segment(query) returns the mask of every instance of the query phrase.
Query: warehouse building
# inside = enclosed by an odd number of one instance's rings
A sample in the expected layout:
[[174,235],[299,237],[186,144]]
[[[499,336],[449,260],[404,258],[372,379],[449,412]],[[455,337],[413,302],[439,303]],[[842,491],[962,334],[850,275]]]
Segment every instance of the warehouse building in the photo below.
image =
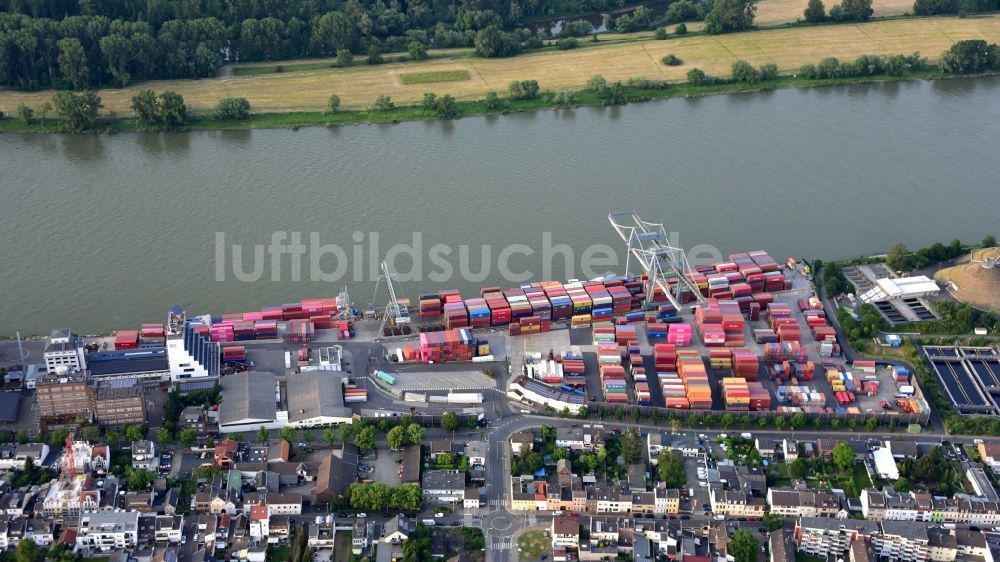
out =
[[87,365],[82,338],[68,329],[52,330],[43,353],[47,371],[55,372],[60,366],[64,366],[71,372],[84,370]]
[[224,433],[256,431],[261,427],[269,429],[278,429],[287,425],[287,412],[279,412],[277,406],[280,396],[276,379],[272,373],[251,371],[221,378],[222,402],[219,407],[219,432]]
[[41,375],[36,382],[36,391],[37,409],[39,417],[45,419],[72,417],[76,419],[89,419],[94,411],[93,391],[84,372],[76,372],[60,374],[51,372]]
[[94,391],[95,416],[99,424],[111,426],[119,426],[127,424],[140,425],[146,422],[146,402],[141,384],[135,379],[118,379],[97,385]]
[[346,407],[344,401],[343,384],[346,380],[346,373],[318,370],[304,372],[289,376],[286,383],[286,393],[288,405],[288,425],[302,428],[324,426],[335,424],[352,422],[352,411]]

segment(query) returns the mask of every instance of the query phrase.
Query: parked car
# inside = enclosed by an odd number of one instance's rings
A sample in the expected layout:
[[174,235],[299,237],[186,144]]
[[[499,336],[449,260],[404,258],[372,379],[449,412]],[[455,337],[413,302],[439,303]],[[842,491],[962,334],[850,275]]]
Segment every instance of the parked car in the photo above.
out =
[[434,516],[436,518],[442,518],[445,516],[444,513],[438,512],[439,513],[435,513]]
[[366,518],[367,516],[367,514],[365,513],[358,513],[356,517],[359,518]]

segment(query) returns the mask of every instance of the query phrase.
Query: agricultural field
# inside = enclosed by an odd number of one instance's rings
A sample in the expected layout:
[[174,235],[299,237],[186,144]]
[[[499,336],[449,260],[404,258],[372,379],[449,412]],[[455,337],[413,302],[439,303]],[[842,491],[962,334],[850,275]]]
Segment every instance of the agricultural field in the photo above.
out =
[[449,71],[431,71],[423,72],[401,73],[398,77],[400,83],[405,85],[450,82],[470,80],[469,72],[464,70],[451,70]]
[[[803,12],[807,3],[803,0],[763,0],[759,3],[755,23],[759,26],[768,26],[794,22],[803,18]],[[904,15],[912,12],[913,0],[873,0],[872,5],[875,17],[887,17]],[[824,2],[827,11],[837,3],[830,1]]]
[[[866,23],[772,29],[723,35],[674,37],[665,41],[643,40],[602,44],[583,43],[581,49],[537,52],[506,59],[485,59],[468,56],[467,49],[461,55],[415,62],[245,76],[229,76],[198,80],[153,81],[124,88],[100,90],[105,110],[129,115],[131,97],[146,87],[158,91],[170,89],[182,94],[190,108],[196,112],[210,111],[221,97],[245,96],[255,112],[322,111],[331,92],[340,96],[344,109],[366,109],[379,95],[389,95],[397,105],[418,103],[425,92],[448,93],[460,100],[482,98],[489,90],[505,91],[510,81],[536,79],[544,90],[580,89],[593,74],[603,74],[609,81],[641,76],[651,79],[684,80],[688,70],[697,66],[710,75],[728,75],[732,62],[741,58],[754,64],[775,63],[783,72],[793,72],[805,63],[815,63],[827,55],[849,60],[861,54],[906,54],[918,51],[932,60],[960,39],[984,39],[994,43],[1000,41],[1000,16],[965,17],[906,18]],[[4,92],[0,92],[0,111],[13,113],[20,102],[35,106],[52,97],[52,92]],[[454,75],[467,72],[469,80],[436,84],[403,84],[399,75]],[[659,60],[670,52],[683,59],[683,65],[666,67]]]

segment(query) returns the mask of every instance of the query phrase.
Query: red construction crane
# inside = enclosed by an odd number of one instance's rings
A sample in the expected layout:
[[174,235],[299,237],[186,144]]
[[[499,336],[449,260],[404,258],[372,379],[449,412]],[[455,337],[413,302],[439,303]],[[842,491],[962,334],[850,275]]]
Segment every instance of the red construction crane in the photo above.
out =
[[67,436],[65,442],[65,450],[66,466],[64,472],[64,476],[68,475],[67,481],[72,481],[76,475],[75,458],[73,452],[73,445],[75,436],[74,432],[70,432]]

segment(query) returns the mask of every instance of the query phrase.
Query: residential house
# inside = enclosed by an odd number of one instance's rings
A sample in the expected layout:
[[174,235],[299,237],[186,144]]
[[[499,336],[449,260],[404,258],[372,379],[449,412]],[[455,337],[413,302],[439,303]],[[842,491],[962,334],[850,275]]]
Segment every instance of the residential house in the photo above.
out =
[[604,444],[604,434],[603,429],[598,428],[586,423],[583,427],[560,427],[556,428],[556,447],[578,451],[591,451],[596,450]]
[[347,490],[350,484],[358,480],[358,464],[359,452],[354,445],[346,445],[338,451],[333,451],[326,456],[321,463],[311,493],[314,499],[314,503],[327,503],[335,497],[343,495]]
[[767,502],[769,506],[769,511],[773,514],[788,517],[837,517],[846,518],[848,514],[841,504],[841,496],[828,492],[817,492],[810,490],[793,490],[770,488],[767,494]]
[[266,541],[270,533],[269,528],[270,518],[268,514],[266,505],[257,503],[250,506],[249,513],[249,533],[251,538],[255,541]]
[[381,541],[387,544],[401,544],[409,538],[415,528],[414,521],[403,516],[397,514],[387,521],[383,526],[382,536]]
[[464,501],[465,491],[465,474],[457,470],[430,470],[425,472],[422,481],[422,490],[425,498],[442,503],[455,503]]
[[875,534],[872,538],[873,550],[878,557],[883,558],[920,562],[926,561],[929,556],[929,540],[926,524],[909,521],[894,521],[889,520],[881,522],[881,532]]
[[796,548],[793,533],[783,529],[778,530],[770,533],[768,538],[769,562],[794,562]]
[[731,490],[718,490],[713,488],[710,493],[711,503],[713,513],[732,517],[761,518],[765,514],[766,501],[761,498],[754,498],[747,492]]
[[313,550],[326,549],[334,549],[336,531],[335,527],[335,523],[324,521],[318,524],[312,523],[308,525],[307,547]]
[[13,469],[18,470],[23,470],[28,459],[30,458],[36,466],[46,459],[49,453],[49,445],[41,443],[33,443],[17,444],[12,443],[8,444],[0,445],[0,471],[5,471]]
[[825,557],[830,556],[841,557],[846,554],[855,540],[869,540],[880,531],[877,523],[872,521],[848,519],[844,520],[825,517],[800,517],[796,523],[795,530],[795,540],[799,550],[814,556]]
[[995,472],[1000,472],[1000,443],[988,443],[982,442],[977,445],[977,449],[982,460]]
[[47,548],[52,545],[54,541],[53,528],[53,523],[51,520],[36,518],[29,518],[25,520],[24,538],[33,540],[39,547]]
[[272,515],[269,519],[268,544],[286,543],[290,535],[291,523],[291,517],[288,515]]
[[465,488],[465,492],[463,506],[466,509],[478,509],[481,505],[480,488],[476,486]]
[[421,458],[419,445],[409,445],[403,449],[403,460],[399,471],[401,483],[419,483],[420,479],[420,468]]
[[953,531],[956,540],[958,556],[975,557],[985,559],[991,559],[990,548],[983,532],[966,529],[957,529]]
[[228,470],[232,469],[238,460],[237,455],[239,448],[239,443],[227,437],[220,443],[214,446],[214,467]]
[[755,440],[755,446],[762,458],[768,459],[772,459],[781,454],[783,444],[782,440],[766,437],[757,437]]
[[661,482],[657,486],[654,491],[655,495],[655,514],[677,514],[680,509],[680,490],[672,488],[667,488],[665,484]]
[[580,519],[577,517],[553,517],[550,526],[551,545],[553,549],[558,548],[578,548],[580,543]]
[[511,435],[510,440],[511,448],[513,455],[521,455],[530,452],[535,440],[535,433],[531,430],[522,430]]
[[935,527],[927,529],[928,541],[928,559],[934,562],[955,562],[958,552],[958,545],[957,540],[953,531],[947,529]]
[[374,524],[370,524],[362,518],[355,521],[352,532],[352,553],[359,556],[368,546],[370,542],[370,533]]
[[165,542],[172,543],[179,543],[182,539],[184,528],[184,519],[183,515],[164,515],[160,516],[154,516],[154,521],[153,525],[154,531],[154,540],[159,543]]
[[77,529],[76,546],[82,549],[104,552],[117,549],[130,548],[137,544],[137,540],[140,514],[136,512],[120,512],[98,511],[80,515],[79,525]]
[[450,440],[432,440],[428,446],[429,452],[431,459],[436,460],[443,454],[453,454],[455,451],[455,444]]
[[487,443],[484,441],[471,441],[466,443],[465,450],[465,455],[468,459],[470,466],[485,465],[487,456]]

